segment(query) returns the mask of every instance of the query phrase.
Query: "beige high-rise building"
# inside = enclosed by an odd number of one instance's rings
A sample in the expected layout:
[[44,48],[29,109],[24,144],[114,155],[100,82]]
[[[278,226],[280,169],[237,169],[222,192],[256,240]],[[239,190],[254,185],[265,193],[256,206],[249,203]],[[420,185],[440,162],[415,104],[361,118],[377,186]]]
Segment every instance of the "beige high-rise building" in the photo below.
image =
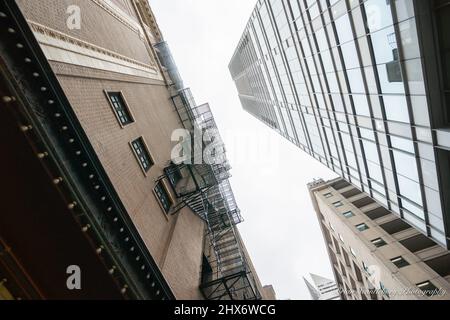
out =
[[448,251],[378,204],[367,195],[339,177],[330,181],[316,180],[308,185],[313,203],[323,235],[333,271],[342,299],[374,299],[430,299],[435,300],[450,299],[450,255]]
[[[214,164],[172,164],[171,152],[176,142],[170,141],[173,130],[182,128],[190,131],[216,127],[208,104],[198,105],[182,81],[147,0],[19,0],[0,2],[1,43],[0,52],[1,83],[0,132],[2,191],[0,223],[0,299],[262,299],[265,294],[236,226],[242,220],[228,180],[229,165],[225,162]],[[67,277],[80,271],[80,288],[68,286]]]

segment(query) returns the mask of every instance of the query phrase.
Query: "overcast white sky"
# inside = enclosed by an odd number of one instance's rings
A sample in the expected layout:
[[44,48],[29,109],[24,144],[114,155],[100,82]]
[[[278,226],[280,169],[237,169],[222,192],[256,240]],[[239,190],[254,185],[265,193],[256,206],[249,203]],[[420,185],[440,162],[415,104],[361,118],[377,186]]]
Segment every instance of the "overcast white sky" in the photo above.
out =
[[301,277],[311,272],[334,279],[317,220],[313,210],[306,184],[316,178],[330,179],[336,177],[333,172],[245,112],[241,107],[234,84],[228,70],[228,64],[257,0],[149,0],[165,39],[169,44],[185,85],[191,88],[197,103],[209,102],[227,149],[228,156],[232,166],[232,176],[231,181],[237,201],[245,220],[239,227],[262,283],[274,285],[278,299],[311,299]]

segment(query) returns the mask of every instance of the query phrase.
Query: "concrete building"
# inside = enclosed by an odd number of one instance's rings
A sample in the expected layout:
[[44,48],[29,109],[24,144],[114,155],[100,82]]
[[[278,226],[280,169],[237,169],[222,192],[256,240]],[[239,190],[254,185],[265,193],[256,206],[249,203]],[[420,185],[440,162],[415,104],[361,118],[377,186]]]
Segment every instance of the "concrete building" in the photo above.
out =
[[[236,226],[242,220],[228,180],[229,166],[226,161],[210,164],[174,164],[171,153],[176,142],[171,141],[172,132],[179,128],[204,131],[216,127],[208,104],[197,105],[182,81],[147,0],[76,0],[10,1],[0,2],[1,57],[0,116],[2,196],[2,213],[0,217],[0,299],[262,299],[265,294]],[[69,286],[68,276],[80,276],[80,288]],[[216,152],[224,152],[218,136]]]
[[446,300],[450,299],[450,255],[448,251],[393,214],[343,179],[339,178],[331,181],[316,180],[308,185],[311,197],[323,235],[333,271],[342,299],[368,300],[391,299],[419,299]]
[[229,65],[230,72],[235,83],[244,109],[309,154],[419,230],[445,247],[450,248],[450,170],[449,53],[448,33],[450,17],[449,0],[424,1],[420,0],[258,0]]
[[312,300],[340,300],[340,296],[338,286],[337,288],[336,282],[330,279],[325,278],[321,276],[311,273],[310,276],[312,280],[313,284],[304,277],[303,279],[310,293]]

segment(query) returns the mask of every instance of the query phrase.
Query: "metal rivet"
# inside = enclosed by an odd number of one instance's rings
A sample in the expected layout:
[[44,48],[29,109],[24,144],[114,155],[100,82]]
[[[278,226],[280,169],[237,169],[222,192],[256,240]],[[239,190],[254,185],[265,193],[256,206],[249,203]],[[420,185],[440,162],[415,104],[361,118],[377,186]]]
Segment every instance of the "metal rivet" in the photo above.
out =
[[129,241],[129,237],[127,237],[124,239],[126,243],[127,242]]
[[39,77],[39,73],[35,72],[33,74],[34,77]]
[[104,197],[103,195],[101,198],[102,201],[105,201],[106,199],[105,195]]
[[116,217],[112,220],[115,222],[119,221],[118,220],[118,218]]
[[130,251],[134,251],[135,247],[134,249],[134,246],[130,248]]
[[95,185],[94,189],[95,188],[97,190],[101,187],[99,185]]
[[13,101],[13,98],[9,96],[3,96],[2,99],[3,102],[8,103]]
[[73,202],[69,204],[68,207],[69,209],[73,209],[76,205],[78,203],[75,202]]
[[65,131],[69,128],[67,126],[63,126],[62,129],[64,131]]
[[120,228],[119,232],[121,233],[124,232],[124,228]]
[[13,28],[9,28],[7,29],[9,33],[15,33],[15,30]]
[[114,265],[110,270],[109,268],[109,273],[112,274],[113,274],[116,268]]
[[107,210],[109,213],[112,209],[112,207],[108,207]]
[[2,18],[6,18],[7,16],[4,12],[0,12],[0,17]]
[[137,256],[136,259],[136,261],[139,261],[140,260],[140,256]]
[[41,87],[40,90],[44,92],[48,89],[45,87]]
[[16,46],[17,48],[22,49],[24,47],[23,44],[19,43],[17,43]]
[[142,265],[141,268],[141,270],[144,270],[145,269],[145,265]]
[[76,151],[76,155],[81,155],[81,151]]
[[59,177],[53,180],[54,185],[55,184],[58,184],[63,181],[62,177]]
[[151,287],[155,287],[155,282],[152,282]]
[[25,132],[32,129],[32,126],[31,125],[25,126],[27,125],[24,125],[20,126],[20,129],[24,132]]
[[157,290],[156,295],[159,295],[161,293],[159,292],[161,291]]
[[27,63],[30,63],[31,61],[31,59],[30,58],[26,58],[23,60]]
[[83,167],[87,167],[87,163],[83,163],[82,165]]
[[91,226],[88,224],[82,228],[83,233],[84,232],[87,232],[88,230]]
[[146,279],[150,279],[150,274],[147,274],[146,277]]
[[48,153],[46,152],[41,152],[43,153],[39,153],[37,154],[38,158],[42,159],[46,157],[47,155],[48,157]]
[[49,105],[50,104],[54,104],[54,100],[48,100]]
[[103,248],[103,246],[99,246],[101,247],[97,248],[96,252],[98,253],[96,254],[100,254],[102,252]]
[[74,139],[72,137],[70,140],[69,138],[69,143],[73,143],[74,141]]

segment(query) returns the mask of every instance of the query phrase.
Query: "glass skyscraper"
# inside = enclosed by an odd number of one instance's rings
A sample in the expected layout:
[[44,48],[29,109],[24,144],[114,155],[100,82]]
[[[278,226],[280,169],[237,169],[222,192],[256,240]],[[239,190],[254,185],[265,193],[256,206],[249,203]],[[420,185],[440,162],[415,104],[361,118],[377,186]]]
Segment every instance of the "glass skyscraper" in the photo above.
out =
[[449,107],[450,41],[448,35],[450,31],[450,1],[391,0],[259,0],[250,18],[229,65],[243,108],[328,167],[424,233],[449,248],[450,214],[449,188],[450,180],[450,124]]

